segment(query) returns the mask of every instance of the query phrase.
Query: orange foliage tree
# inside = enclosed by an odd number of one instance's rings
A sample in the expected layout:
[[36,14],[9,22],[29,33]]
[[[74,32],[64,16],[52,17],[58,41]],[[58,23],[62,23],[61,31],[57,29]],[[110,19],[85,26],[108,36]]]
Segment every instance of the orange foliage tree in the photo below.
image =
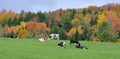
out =
[[72,36],[76,31],[76,27],[71,28],[70,30],[67,34],[67,36]]
[[28,33],[29,32],[25,29],[19,29],[18,34],[19,38],[21,38],[26,37],[26,36]]
[[13,18],[17,16],[17,14],[11,10],[10,10],[7,12],[4,8],[0,13],[0,23],[4,20],[6,20],[10,18]]
[[13,34],[17,34],[17,33],[19,29],[19,27],[15,26],[11,26],[10,29],[11,32],[13,32]]
[[3,32],[4,36],[7,37],[9,36],[10,31],[10,27],[7,25],[5,25]]
[[116,13],[112,11],[105,11],[105,15],[107,16],[107,20],[111,23],[112,27],[112,31],[115,33],[119,31],[120,31],[120,25],[119,21],[120,23],[120,19],[117,14],[118,13]]
[[[73,35],[73,33],[74,35],[76,31],[76,27],[72,27],[74,28],[71,28],[69,32],[67,34],[68,37]],[[82,26],[78,26],[77,31],[78,29],[79,34],[82,34],[83,33],[83,29],[80,27]]]
[[28,22],[26,25],[28,31],[33,32],[37,30],[38,30],[42,29],[46,31],[50,31],[50,30],[45,23],[41,23],[33,22]]
[[26,25],[27,30],[31,32],[34,32],[37,27],[36,26],[37,23],[35,22],[28,22]]

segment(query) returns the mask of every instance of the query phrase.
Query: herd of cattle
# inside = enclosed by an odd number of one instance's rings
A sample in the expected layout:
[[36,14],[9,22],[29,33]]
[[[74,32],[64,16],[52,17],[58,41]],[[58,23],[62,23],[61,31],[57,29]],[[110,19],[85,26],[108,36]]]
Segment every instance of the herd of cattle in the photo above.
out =
[[[75,39],[71,39],[70,42],[70,46],[72,44],[76,44],[75,48],[76,46],[76,48],[85,49],[89,49],[85,46],[81,46],[79,42],[79,40]],[[59,41],[58,46],[66,48],[64,47],[66,47],[66,43],[64,42],[60,42]]]
[[[85,46],[81,46],[79,42],[79,40],[73,38],[71,39],[70,40],[70,45],[73,44],[75,44],[75,47],[81,49],[89,49]],[[59,34],[50,34],[50,38],[49,36],[48,40],[50,40],[54,39],[59,40]],[[65,48],[66,46],[66,42],[60,42],[59,41],[58,46],[63,47]],[[43,42],[47,39],[46,38],[40,38],[38,40],[41,42]],[[9,36],[12,38],[19,38],[16,36]]]
[[[79,40],[75,39],[72,38],[70,41],[70,45],[73,44],[77,45],[74,47],[81,49],[89,49],[85,46],[81,46],[79,42]],[[48,39],[48,40],[57,39],[59,40],[59,34],[51,34],[49,38]],[[66,46],[66,42],[60,42],[59,41],[58,46],[63,47],[65,48]],[[47,39],[43,38],[40,38],[38,40],[41,42],[43,42]]]

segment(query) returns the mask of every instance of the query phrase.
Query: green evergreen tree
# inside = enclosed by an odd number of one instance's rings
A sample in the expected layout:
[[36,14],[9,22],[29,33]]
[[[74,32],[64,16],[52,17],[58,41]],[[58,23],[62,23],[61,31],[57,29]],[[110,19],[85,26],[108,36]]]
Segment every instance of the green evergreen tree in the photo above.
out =
[[74,35],[74,38],[77,39],[79,38],[79,33],[77,29]]
[[115,40],[116,36],[115,35],[111,33],[112,28],[109,23],[110,22],[102,22],[99,26],[97,34],[98,38],[99,38],[103,41],[111,41]]
[[16,17],[13,19],[13,21],[12,25],[14,26],[18,25],[18,21]]
[[10,26],[12,26],[12,19],[10,18],[9,17],[7,25],[8,24]]
[[7,20],[3,20],[1,23],[2,28],[3,27],[7,24]]
[[52,19],[50,24],[50,28],[52,28],[56,26],[56,22],[55,19]]
[[23,21],[22,15],[20,15],[17,21],[18,21],[18,23],[19,25],[21,21]]
[[27,22],[31,20],[32,16],[31,12],[28,12],[26,15],[25,20],[23,21]]
[[59,28],[56,26],[52,28],[50,32],[51,35],[53,33],[58,34],[59,32]]
[[75,13],[75,9],[72,9],[71,12],[70,17],[71,21],[73,19],[76,12]]
[[37,15],[39,19],[38,21],[41,22],[45,21],[45,17],[44,13],[42,13],[41,11],[37,13]]
[[118,35],[117,39],[119,39],[120,37],[120,32],[118,32],[118,34],[116,35]]
[[67,17],[64,21],[63,26],[64,29],[67,33],[72,27],[72,26],[71,22]]
[[61,29],[63,28],[59,29],[59,36],[61,40],[67,40],[67,37],[63,29]]
[[85,16],[87,12],[85,8],[84,8],[82,12],[83,16]]

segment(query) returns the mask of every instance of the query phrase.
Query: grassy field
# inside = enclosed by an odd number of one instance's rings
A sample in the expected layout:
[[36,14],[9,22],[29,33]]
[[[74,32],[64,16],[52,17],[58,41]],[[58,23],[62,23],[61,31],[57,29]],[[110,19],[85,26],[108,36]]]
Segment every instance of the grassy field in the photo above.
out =
[[57,43],[61,40],[51,40],[44,42],[39,42],[38,40],[34,39],[16,39],[0,38],[0,59],[120,59],[120,44],[118,43],[114,43],[102,42],[98,42],[84,41],[80,41],[81,45],[84,45],[88,47],[88,50],[84,49],[79,49],[75,48],[75,46],[74,45],[70,45],[69,42],[70,41],[64,41],[67,43],[66,48],[61,48],[57,46]]

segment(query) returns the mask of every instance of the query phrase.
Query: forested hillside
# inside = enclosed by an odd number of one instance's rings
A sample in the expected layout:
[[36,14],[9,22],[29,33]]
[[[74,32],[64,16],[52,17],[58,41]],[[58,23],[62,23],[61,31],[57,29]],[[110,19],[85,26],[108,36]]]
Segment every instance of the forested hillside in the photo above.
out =
[[64,9],[59,9],[54,11],[46,12],[42,12],[40,11],[36,13],[32,12],[26,12],[23,10],[19,13],[15,13],[15,12],[11,10],[7,11],[4,9],[0,11],[0,37],[8,37],[12,35],[16,35],[20,37],[21,38],[32,38],[47,37],[52,33],[59,33],[60,35],[60,39],[63,40],[73,38],[73,37],[80,40],[100,41],[108,41],[113,42],[120,41],[119,39],[120,37],[120,4],[116,4],[112,3],[113,4],[108,4],[101,6],[97,7],[95,6],[90,6],[86,8],[72,9],[68,9],[62,10]]

